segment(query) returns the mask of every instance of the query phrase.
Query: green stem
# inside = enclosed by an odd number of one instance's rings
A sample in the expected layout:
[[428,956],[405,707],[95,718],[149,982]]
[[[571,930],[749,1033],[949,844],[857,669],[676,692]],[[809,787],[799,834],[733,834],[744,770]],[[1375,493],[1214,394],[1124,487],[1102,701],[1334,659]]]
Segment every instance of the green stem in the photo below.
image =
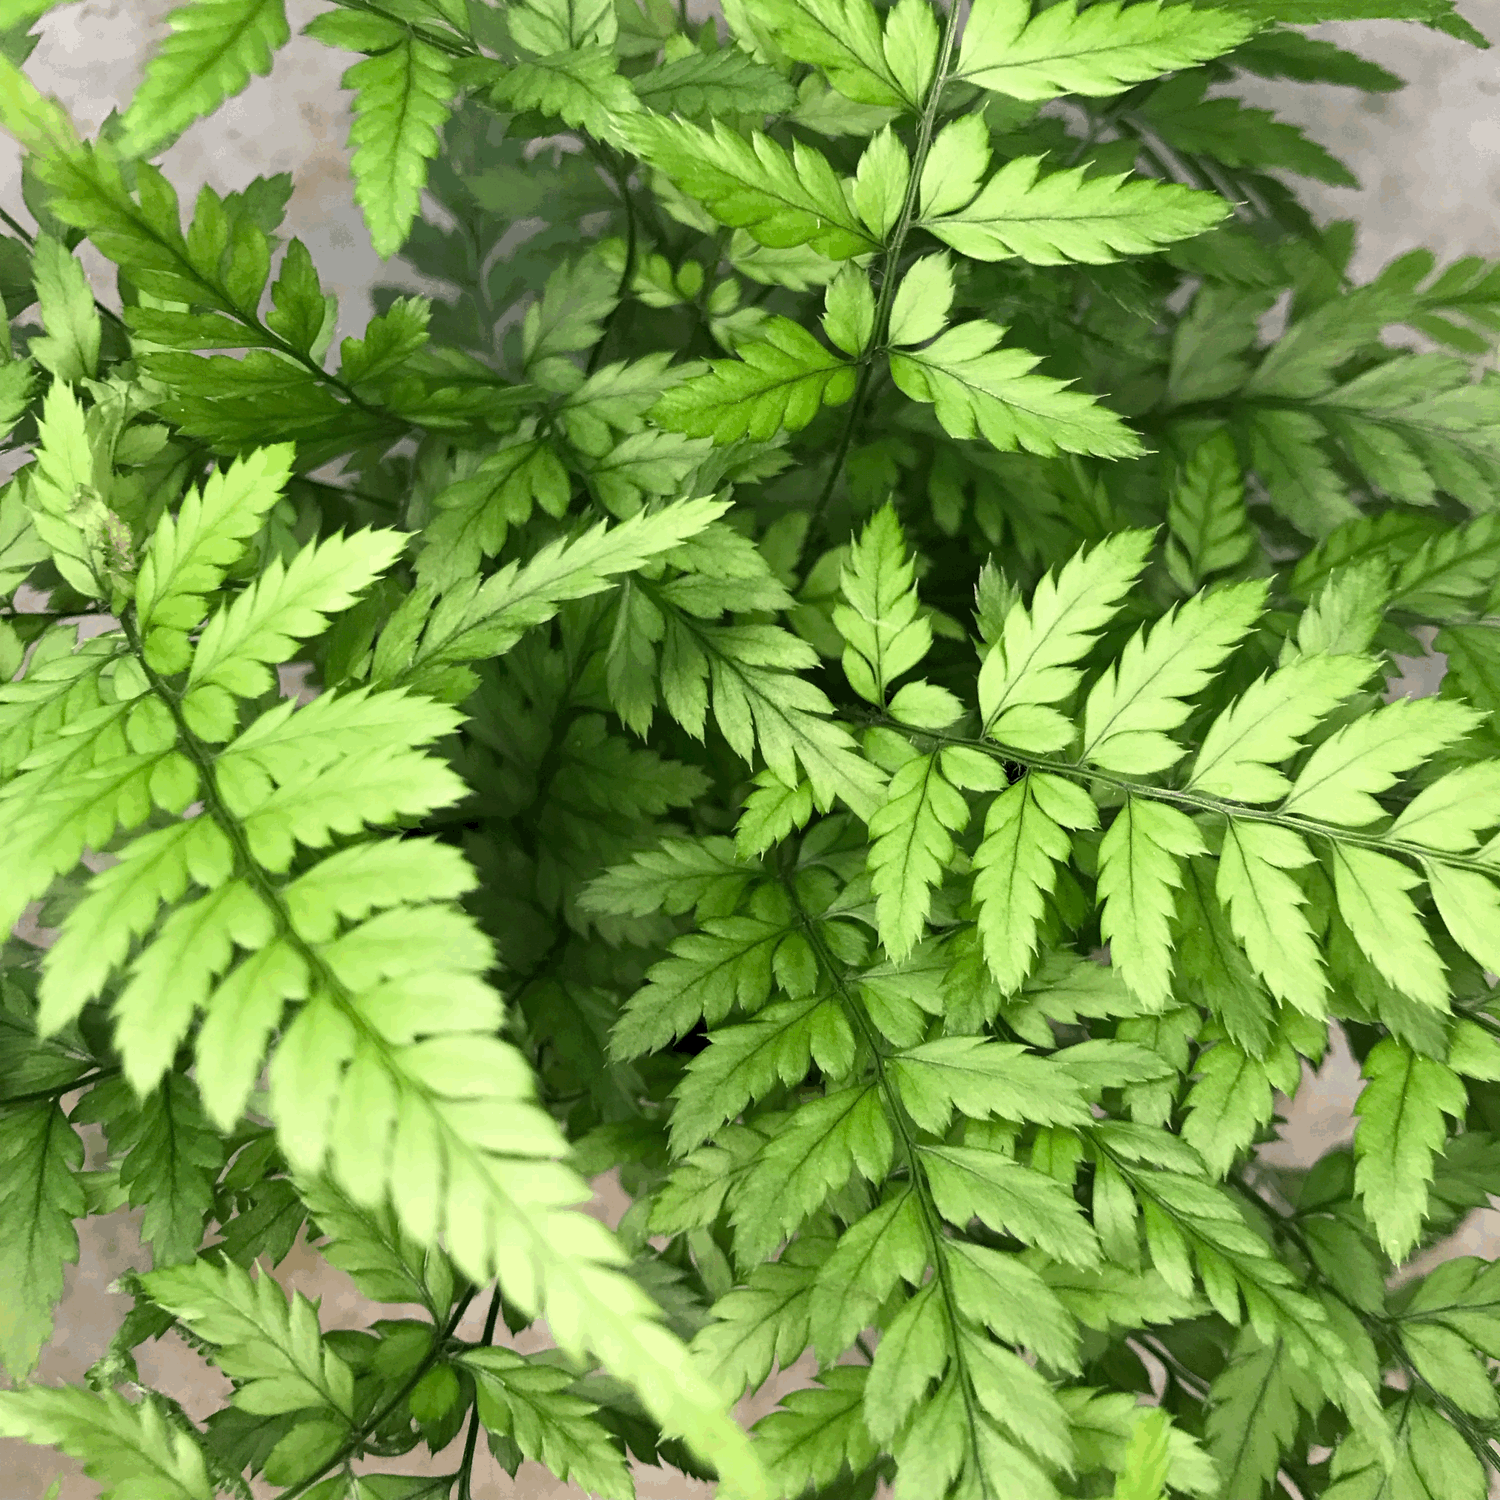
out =
[[1403,855],[1411,859],[1430,860],[1494,877],[1497,867],[1475,856],[1430,848],[1379,834],[1362,832],[1293,813],[1242,804],[1191,790],[1152,785],[1101,769],[1051,757],[1030,754],[980,738],[912,727],[882,713],[847,721],[856,731],[872,722],[945,745],[964,746],[999,760],[1081,781],[1102,783],[1126,794],[1169,803],[1230,820],[1261,822],[1289,829],[1305,837]]
[[884,251],[872,338],[863,356],[854,395],[822,489],[810,512],[806,543],[810,548],[823,527],[825,516],[864,411],[877,354],[882,351],[888,334],[890,313],[899,282],[898,271],[905,243],[918,213],[921,178],[936,129],[942,93],[948,81],[948,71],[957,38],[960,13],[959,0],[951,0],[940,42],[934,75],[919,119],[908,184],[899,215]]
[[961,1382],[974,1468],[981,1481],[986,1500],[996,1495],[982,1464],[977,1439],[980,1419],[978,1400],[961,1343],[959,1302],[946,1259],[942,1216],[937,1209],[916,1142],[916,1128],[886,1068],[886,1048],[859,1000],[850,992],[842,967],[826,944],[818,927],[802,904],[792,881],[782,872],[782,882],[796,912],[805,937],[818,962],[831,979],[841,1006],[854,1029],[861,1035],[873,1058],[877,1083],[901,1145],[929,1244],[931,1259],[952,1341],[952,1357]]
[[[468,1428],[459,1473],[459,1486],[457,1500],[472,1500],[472,1472],[480,1423],[477,1398],[476,1397]],[[501,1291],[497,1282],[489,1307],[479,1347],[488,1347],[493,1339],[501,1307]]]
[[116,1076],[122,1071],[119,1066],[109,1066],[94,1070],[61,1085],[36,1090],[0,1099],[0,1110],[33,1103],[59,1099],[75,1090],[88,1087],[102,1080]]
[[592,375],[599,364],[604,349],[619,320],[632,284],[636,269],[638,250],[638,225],[634,202],[630,191],[627,170],[617,164],[613,170],[626,218],[627,241],[625,261],[618,286],[616,302],[605,319],[600,336],[590,352],[585,368],[585,375]]

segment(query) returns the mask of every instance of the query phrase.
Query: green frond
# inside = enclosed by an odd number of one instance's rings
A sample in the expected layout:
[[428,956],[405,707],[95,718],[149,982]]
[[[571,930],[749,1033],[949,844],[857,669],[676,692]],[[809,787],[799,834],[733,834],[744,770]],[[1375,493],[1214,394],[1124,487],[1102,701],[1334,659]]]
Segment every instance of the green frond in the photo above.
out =
[[124,124],[131,155],[149,155],[195,120],[214,111],[226,99],[242,91],[254,76],[270,73],[274,53],[290,39],[282,0],[191,0],[167,15],[170,34],[148,65],[146,74],[125,112]]
[[170,1500],[212,1500],[216,1490],[210,1479],[204,1452],[197,1441],[168,1420],[150,1393],[133,1405],[113,1390],[96,1392],[75,1386],[56,1388],[34,1386],[0,1393],[0,1435],[52,1446],[84,1462],[85,1472],[100,1482],[103,1500],[143,1500],[148,1494]]
[[1034,17],[1019,0],[983,0],[971,14],[958,59],[958,76],[1016,99],[1048,99],[1068,92],[1100,98],[1123,92],[1128,86],[1227,52],[1253,34],[1254,24],[1227,10],[1181,9],[1149,1],[1126,6],[1112,2],[1103,9],[1052,8]]
[[[286,235],[291,173],[198,192],[189,215],[153,155],[268,70],[288,31],[282,0],[179,0],[133,102],[91,142],[22,69],[42,0],[0,0],[0,125],[20,143],[33,236],[0,244],[0,426],[13,448],[0,503],[0,829],[10,938],[0,983],[0,1436],[54,1446],[120,1500],[403,1500],[476,1488],[479,1455],[621,1500],[658,1469],[717,1484],[725,1500],[1212,1500],[1482,1500],[1499,1417],[1500,1285],[1483,1264],[1438,1249],[1496,1183],[1500,953],[1500,375],[1500,262],[1411,250],[1363,278],[1353,222],[1317,226],[1297,184],[1353,178],[1310,134],[1241,99],[1249,75],[1388,92],[1395,76],[1301,28],[1356,17],[1413,20],[1479,43],[1448,0],[724,1],[718,29],[661,0],[335,0],[305,31],[352,54],[354,190],[376,251],[437,292],[379,285],[364,327],[346,328],[306,245]],[[131,1302],[82,1385],[33,1386],[85,1218],[134,1210],[152,1265],[120,1282]],[[1295,1170],[1260,1148],[1338,1039],[1362,1074],[1352,1141]],[[298,1242],[392,1314],[336,1330],[276,1276]],[[174,1331],[228,1390],[192,1413],[151,1386],[142,1346]],[[1394,675],[1429,640],[1446,665],[1440,692],[1404,697]],[[628,1202],[612,1230],[590,1202],[602,1173]],[[421,1478],[418,1444],[457,1465]],[[808,1372],[769,1412],[773,1376]],[[96,298],[93,253],[119,273]]]
[[355,92],[350,140],[356,201],[363,211],[377,254],[387,259],[403,245],[418,211],[420,194],[427,176],[427,162],[440,149],[439,131],[449,115],[453,90],[448,57],[410,29],[388,23],[389,35],[382,49],[348,69],[341,83]]

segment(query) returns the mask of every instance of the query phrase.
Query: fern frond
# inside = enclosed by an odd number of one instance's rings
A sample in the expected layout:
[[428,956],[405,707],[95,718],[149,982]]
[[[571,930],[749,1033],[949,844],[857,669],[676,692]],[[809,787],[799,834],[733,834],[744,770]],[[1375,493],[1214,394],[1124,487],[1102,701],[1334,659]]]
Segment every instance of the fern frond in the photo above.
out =
[[185,126],[216,109],[226,99],[244,90],[252,77],[270,72],[274,53],[291,38],[282,0],[191,0],[167,15],[170,35],[148,65],[146,74],[123,116],[129,153],[137,156],[175,137]]
[[53,1388],[35,1386],[0,1393],[0,1434],[54,1447],[84,1462],[85,1472],[101,1483],[103,1500],[130,1500],[149,1494],[169,1500],[212,1500],[215,1494],[202,1447],[178,1426],[169,1423],[152,1394],[132,1405],[114,1391],[95,1392],[76,1386]]
[[758,242],[776,249],[806,244],[836,260],[877,249],[877,245],[850,209],[841,181],[822,153],[798,143],[790,153],[758,131],[748,140],[717,123],[711,132],[681,120],[641,115],[623,121],[621,127],[635,153],[702,202],[719,223],[747,230]]
[[448,56],[411,30],[390,22],[382,49],[346,70],[341,85],[355,91],[350,141],[356,200],[362,209],[377,254],[388,259],[405,241],[419,208],[420,194],[427,176],[427,162],[440,149],[439,131],[449,115],[453,91]]
[[1124,91],[1128,86],[1227,52],[1253,34],[1254,24],[1226,10],[1185,10],[1148,1],[1127,6],[1110,2],[1105,9],[1052,8],[1034,17],[1018,0],[985,0],[972,11],[958,58],[959,77],[1017,99],[1048,99],[1067,92],[1102,98]]
[[1017,157],[999,169],[970,203],[936,216],[925,215],[921,225],[961,254],[985,262],[1015,256],[1033,264],[1108,263],[1123,254],[1147,253],[1166,243],[1205,232],[1225,218],[1224,204],[1212,195],[1142,179],[1128,181],[1126,176],[1084,178],[1081,168],[1040,176],[1041,157]]

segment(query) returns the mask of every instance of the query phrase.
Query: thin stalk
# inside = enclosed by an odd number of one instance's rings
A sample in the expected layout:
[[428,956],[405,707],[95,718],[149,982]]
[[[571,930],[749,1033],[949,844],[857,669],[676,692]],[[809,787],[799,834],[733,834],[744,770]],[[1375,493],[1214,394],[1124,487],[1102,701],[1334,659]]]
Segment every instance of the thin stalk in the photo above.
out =
[[936,129],[942,95],[957,38],[960,9],[959,0],[951,0],[941,37],[935,73],[919,118],[909,180],[902,207],[884,252],[873,332],[869,347],[863,356],[854,395],[821,492],[810,513],[807,536],[809,547],[818,535],[866,405],[877,353],[883,349],[889,328],[889,318],[898,284],[898,272],[905,242],[917,216],[921,178]]
[[[471,1487],[473,1466],[480,1423],[477,1398],[476,1397],[469,1424],[459,1474],[458,1500],[473,1500]],[[493,1339],[501,1307],[501,1291],[497,1282],[489,1307],[479,1347],[488,1347]]]
[[613,173],[620,195],[626,218],[626,256],[617,291],[617,300],[605,319],[600,336],[590,352],[585,368],[585,375],[592,375],[600,362],[604,349],[621,316],[636,270],[638,250],[638,224],[634,201],[629,188],[629,174],[627,168],[616,166]]
[[118,1075],[122,1071],[117,1065],[99,1068],[63,1084],[47,1088],[39,1089],[0,1099],[0,1108],[10,1108],[22,1105],[59,1099],[76,1090]]
[[1317,838],[1440,863],[1493,876],[1496,866],[1480,857],[1434,849],[1379,834],[1372,834],[1272,808],[1249,806],[1192,790],[1153,785],[1087,765],[1021,752],[985,739],[935,730],[916,730],[885,714],[872,714],[849,720],[851,728],[865,728],[872,722],[945,745],[963,745],[999,760],[1085,782],[1098,782],[1126,794],[1148,798],[1231,819],[1266,823],[1289,829],[1309,838]]
[[953,1343],[953,1363],[959,1375],[975,1468],[987,1498],[995,1494],[989,1476],[981,1467],[974,1437],[980,1422],[978,1399],[960,1341],[960,1305],[946,1259],[942,1215],[938,1212],[915,1140],[916,1128],[887,1070],[885,1043],[872,1025],[862,1004],[851,994],[842,969],[809,914],[803,907],[792,881],[783,872],[782,881],[797,914],[806,939],[817,960],[832,981],[840,1003],[853,1028],[862,1036],[872,1056],[878,1086],[904,1155],[930,1247],[930,1257]]

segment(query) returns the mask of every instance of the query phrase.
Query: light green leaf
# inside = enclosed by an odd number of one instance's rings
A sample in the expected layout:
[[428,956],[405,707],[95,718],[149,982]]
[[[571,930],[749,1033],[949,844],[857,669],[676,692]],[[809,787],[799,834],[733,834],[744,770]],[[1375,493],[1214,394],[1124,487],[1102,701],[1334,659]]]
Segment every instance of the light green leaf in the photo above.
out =
[[878,241],[883,241],[890,235],[902,212],[910,179],[911,163],[905,145],[891,127],[887,126],[875,135],[860,157],[851,191],[851,198],[860,219]]
[[1434,1323],[1411,1322],[1402,1327],[1402,1344],[1417,1373],[1430,1388],[1464,1412],[1489,1423],[1500,1417],[1500,1402],[1488,1367],[1466,1338],[1450,1328]]
[[180,1073],[168,1072],[156,1090],[139,1102],[123,1080],[106,1080],[85,1099],[79,1118],[104,1120],[112,1155],[128,1152],[119,1168],[119,1180],[133,1207],[144,1207],[141,1236],[151,1244],[156,1269],[192,1260],[203,1242],[205,1217],[214,1202],[214,1187],[225,1160],[224,1146],[203,1112],[193,1082]]
[[1235,937],[1242,944],[1251,966],[1276,998],[1311,1016],[1323,1016],[1328,985],[1321,953],[1304,909],[1307,894],[1289,872],[1314,862],[1306,843],[1293,830],[1233,817],[1226,826],[1216,887]]
[[434,589],[411,594],[377,641],[370,677],[376,685],[409,685],[417,688],[453,665],[508,651],[527,630],[553,617],[563,601],[604,591],[618,574],[635,571],[652,558],[670,552],[724,514],[725,502],[700,499],[673,504],[650,514],[642,513],[614,527],[602,524],[572,539],[561,538],[546,545],[524,564],[512,562],[484,580],[474,576],[449,585],[434,608]]
[[1424,867],[1439,913],[1455,940],[1484,967],[1493,971],[1493,964],[1500,955],[1500,892],[1488,877],[1475,871],[1448,867],[1433,861],[1425,861]]
[[957,1303],[974,1322],[984,1326],[1005,1342],[1027,1347],[1052,1366],[1070,1370],[1076,1369],[1078,1330],[1075,1319],[1041,1274],[1016,1254],[992,1249],[956,1238],[943,1240],[943,1253]]
[[1421,877],[1400,861],[1365,848],[1337,844],[1333,851],[1333,874],[1340,912],[1362,951],[1394,988],[1427,1006],[1446,1011],[1448,1005],[1448,984],[1445,970],[1408,891],[1421,883]]
[[811,422],[823,405],[840,405],[852,396],[856,381],[855,367],[822,345],[804,328],[788,319],[776,316],[761,327],[763,336],[740,346],[737,359],[709,361],[707,372],[665,393],[651,413],[662,426],[696,437],[711,437],[719,445],[747,437],[762,442],[782,430],[798,431]]
[[1396,1447],[1394,1459],[1381,1457],[1364,1431],[1355,1431],[1342,1441],[1333,1455],[1330,1484],[1323,1493],[1327,1500],[1363,1500],[1388,1494],[1418,1500],[1484,1500],[1488,1488],[1486,1467],[1456,1428],[1439,1412],[1409,1399],[1392,1405],[1387,1418]]
[[1260,1500],[1267,1483],[1274,1478],[1283,1454],[1292,1447],[1305,1412],[1316,1414],[1326,1402],[1313,1376],[1296,1362],[1286,1342],[1276,1339],[1266,1343],[1246,1334],[1236,1357],[1213,1382],[1206,1435],[1208,1450],[1223,1477],[1223,1500]]
[[821,1361],[833,1362],[875,1318],[882,1304],[901,1280],[912,1286],[919,1285],[928,1264],[930,1249],[917,1194],[904,1188],[850,1226],[840,1238],[836,1248],[819,1269],[810,1300],[810,1334]]
[[793,926],[789,910],[753,916],[730,916],[705,919],[701,931],[676,939],[668,956],[648,969],[644,986],[629,999],[614,1033],[610,1051],[617,1060],[625,1061],[661,1047],[692,1028],[701,1017],[714,1024],[722,1020],[736,1004],[750,1012],[764,1004],[772,987],[771,959],[777,947]]
[[1187,1112],[1180,1134],[1197,1151],[1217,1178],[1225,1177],[1240,1154],[1253,1144],[1258,1130],[1273,1118],[1275,1089],[1289,1095],[1294,1093],[1300,1080],[1300,1061],[1290,1045],[1280,1039],[1264,1060],[1253,1057],[1228,1040],[1219,1040],[1197,1059],[1198,1078],[1187,1096]]
[[912,755],[895,773],[887,786],[884,802],[872,813],[868,826],[871,839],[868,861],[882,941],[893,960],[905,959],[925,930],[933,887],[939,884],[954,853],[954,836],[965,828],[971,811],[965,798],[942,774],[939,752]]
[[318,634],[326,625],[327,615],[352,605],[360,592],[392,564],[405,546],[400,532],[366,530],[349,537],[335,536],[301,550],[287,566],[275,557],[253,586],[216,613],[204,627],[192,658],[184,707],[189,714],[196,694],[206,699],[211,691],[246,697],[258,695],[275,682],[269,667],[288,658],[296,641]]
[[730,1399],[736,1399],[748,1388],[760,1387],[777,1364],[784,1368],[795,1362],[807,1344],[819,1269],[833,1245],[829,1235],[812,1230],[798,1237],[776,1261],[764,1261],[751,1271],[745,1285],[733,1288],[713,1305],[713,1319],[697,1332],[692,1347],[696,1363],[714,1386]]
[[449,115],[453,93],[448,56],[409,29],[402,29],[390,48],[353,65],[342,77],[343,87],[356,90],[350,141],[356,201],[363,211],[376,253],[387,260],[403,246],[419,210],[421,193],[427,178],[427,161],[440,150],[440,132]]
[[854,1037],[839,1005],[815,995],[766,1007],[748,1024],[716,1029],[709,1046],[692,1059],[677,1089],[670,1129],[674,1155],[685,1155],[739,1114],[749,1103],[779,1085],[796,1088],[815,1064],[826,1079],[838,1080],[847,1074],[854,1060]]
[[263,525],[266,514],[276,505],[290,476],[293,453],[292,444],[254,450],[231,466],[214,471],[200,490],[189,490],[176,516],[163,515],[146,547],[136,582],[135,611],[147,662],[159,672],[170,674],[186,669],[191,659],[187,634],[204,619],[207,596],[219,588],[228,568],[239,559],[249,538]]
[[1147,631],[1140,631],[1129,640],[1120,659],[1105,670],[1090,691],[1084,710],[1082,760],[1132,775],[1149,775],[1166,769],[1179,759],[1184,751],[1165,731],[1179,727],[1192,711],[1184,700],[1206,688],[1218,668],[1255,624],[1264,606],[1266,587],[1260,581],[1230,585],[1194,596]]
[[796,93],[778,72],[736,47],[709,52],[695,51],[673,59],[629,80],[641,102],[655,113],[703,117],[733,114],[780,114],[788,111],[798,102]]
[[821,67],[834,87],[848,99],[867,105],[921,108],[921,94],[910,96],[894,64],[900,57],[900,48],[891,46],[883,34],[881,17],[869,0],[769,0],[754,7],[755,20],[790,58]]
[[1138,796],[1128,796],[1101,842],[1098,887],[1102,900],[1101,931],[1111,947],[1111,961],[1133,993],[1152,1010],[1161,1010],[1169,1003],[1172,956],[1169,931],[1175,889],[1182,884],[1181,859],[1206,851],[1197,827],[1179,810]]
[[753,862],[739,860],[729,839],[713,837],[702,839],[666,839],[654,849],[636,854],[628,864],[618,865],[591,881],[579,900],[585,911],[618,916],[645,916],[662,910],[675,916],[693,908],[700,918],[730,915],[757,869]]
[[1169,1467],[1169,1443],[1170,1419],[1167,1413],[1159,1407],[1149,1411],[1135,1426],[1126,1448],[1113,1491],[1113,1500],[1165,1500]]
[[1306,736],[1343,701],[1357,692],[1373,672],[1373,663],[1366,657],[1318,654],[1299,657],[1268,676],[1260,678],[1213,720],[1205,734],[1187,783],[1189,787],[1251,805],[1276,801],[1290,791],[1291,782],[1277,766],[1298,753]]
[[[1162,1408],[1136,1404],[1133,1395],[1115,1391],[1094,1391],[1086,1386],[1060,1389],[1058,1396],[1067,1411],[1077,1452],[1077,1467],[1082,1470],[1108,1469],[1123,1478],[1132,1447],[1143,1428],[1152,1433],[1157,1415],[1167,1418]],[[1169,1418],[1160,1425],[1166,1484],[1175,1490],[1203,1497],[1218,1494],[1219,1478],[1212,1461],[1188,1433],[1172,1425]]]
[[904,538],[893,508],[888,505],[876,513],[851,549],[839,580],[845,603],[835,607],[832,619],[847,643],[842,664],[851,686],[867,701],[883,706],[890,683],[917,665],[931,646],[932,634],[928,621],[921,615],[913,564],[906,554]]
[[749,231],[758,242],[777,249],[807,244],[833,259],[844,259],[879,247],[854,217],[843,183],[823,155],[797,142],[790,153],[757,130],[748,141],[716,120],[712,133],[683,120],[637,114],[620,123],[632,149],[684,191],[701,200],[718,222]]
[[592,45],[613,46],[618,36],[619,20],[615,7],[606,0],[527,0],[514,8],[507,18],[513,39],[520,45],[534,52],[545,53]]
[[1434,698],[1397,700],[1345,726],[1316,747],[1301,771],[1283,805],[1286,811],[1351,827],[1362,827],[1385,815],[1374,796],[1389,789],[1403,773],[1463,737],[1478,723],[1479,715],[1462,704]]
[[171,32],[148,63],[145,76],[124,114],[124,150],[131,156],[151,156],[195,120],[213,113],[223,101],[241,92],[253,78],[271,72],[275,52],[290,39],[283,0],[188,0],[165,18]]
[[972,113],[948,122],[936,134],[923,164],[919,187],[919,211],[923,219],[938,219],[963,207],[974,199],[991,160],[990,129],[983,113]]
[[1153,1],[1126,6],[1113,0],[1079,11],[1071,4],[1050,7],[1033,17],[1026,0],[976,0],[963,36],[957,71],[966,80],[1017,99],[1049,99],[1068,92],[1101,98],[1124,91],[1129,86],[1225,53],[1253,34],[1255,24],[1224,11],[1164,6]]
[[82,1463],[86,1474],[101,1484],[100,1500],[213,1500],[219,1489],[209,1478],[203,1450],[193,1437],[168,1421],[154,1397],[149,1394],[133,1405],[113,1390],[97,1392],[78,1386],[34,1386],[0,1393],[0,1436],[51,1446]]
[[1067,1072],[1013,1044],[999,1043],[977,1037],[951,1035],[893,1055],[888,1065],[907,1111],[921,1128],[940,1136],[946,1132],[954,1111],[970,1119],[995,1118],[1046,1125],[1078,1125],[1091,1119],[1082,1088]]
[[1447,1138],[1444,1113],[1461,1121],[1467,1110],[1467,1092],[1458,1077],[1442,1063],[1414,1052],[1393,1037],[1378,1042],[1365,1060],[1362,1073],[1369,1080],[1354,1106],[1359,1120],[1354,1139],[1356,1191],[1387,1255],[1398,1265],[1418,1242],[1427,1208],[1434,1154],[1441,1151]]
[[32,274],[46,335],[30,340],[29,355],[58,380],[73,383],[97,375],[101,333],[100,316],[94,302],[92,289],[81,264],[62,243],[46,233],[37,235],[32,258]]
[[938,335],[947,324],[955,293],[952,260],[945,254],[921,256],[908,270],[898,287],[892,303],[888,334],[889,342],[900,347],[921,344]]
[[860,1366],[831,1366],[820,1373],[817,1384],[785,1395],[777,1409],[754,1425],[756,1445],[769,1470],[776,1495],[787,1497],[799,1496],[811,1485],[831,1485],[845,1464],[855,1474],[863,1471],[877,1458],[879,1449],[864,1420],[864,1398],[867,1369]]
[[281,1287],[267,1273],[254,1277],[237,1265],[199,1260],[190,1264],[153,1271],[141,1278],[148,1295],[198,1337],[216,1346],[215,1360],[225,1373],[240,1380],[232,1399],[236,1406],[255,1415],[272,1415],[315,1407],[351,1423],[354,1419],[353,1375],[349,1367],[323,1340],[313,1305],[296,1292],[289,1303]]
[[939,422],[951,437],[966,439],[981,436],[1000,452],[1022,449],[1049,457],[1062,451],[1114,458],[1135,457],[1142,451],[1139,441],[1120,418],[1086,394],[1067,389],[1068,382],[1031,373],[1040,358],[1021,349],[997,348],[1005,330],[982,320],[954,326],[921,351],[890,354],[892,379],[911,399],[933,405]]
[[517,61],[493,85],[489,94],[497,107],[515,110],[534,109],[559,119],[613,145],[627,145],[631,139],[620,122],[642,108],[630,81],[620,74],[613,50],[603,45],[586,45]]
[[932,1281],[913,1293],[884,1330],[868,1375],[865,1391],[864,1416],[872,1436],[884,1445],[891,1442],[923,1395],[929,1383],[942,1374],[953,1354],[956,1330],[951,1329],[943,1297],[938,1295],[939,1283]]
[[868,274],[856,265],[846,264],[828,285],[825,296],[826,311],[822,323],[825,334],[839,349],[856,358],[867,350],[875,330],[876,302]]
[[1500,824],[1500,762],[1481,762],[1449,772],[1422,790],[1399,815],[1389,831],[1390,838],[1409,841],[1429,848],[1458,853],[1472,849],[1479,843],[1479,833]]
[[550,390],[571,392],[582,383],[583,375],[565,356],[591,349],[601,339],[604,322],[618,302],[619,277],[598,252],[563,261],[548,275],[540,296],[527,307],[522,324],[523,377]]
[[1118,612],[1124,597],[1143,568],[1152,537],[1145,531],[1130,531],[1111,536],[1090,552],[1074,555],[1055,576],[1046,575],[1037,586],[1031,604],[1015,603],[1005,617],[1002,635],[985,658],[978,679],[979,704],[986,735],[1031,753],[1048,753],[1064,748],[1074,735],[1071,720],[1052,706],[1070,696],[1083,675],[1076,664],[1087,654],[1098,634]]
[[[805,775],[815,803],[825,809],[840,796],[859,817],[869,819],[878,805],[885,781],[879,770],[859,753],[848,730],[833,718],[831,704],[820,688],[799,673],[815,665],[816,655],[810,646],[778,627],[749,625],[705,625],[678,614],[670,621],[663,651],[662,693],[669,711],[697,738],[703,736],[710,678],[715,722],[733,750],[748,762],[759,748],[769,775],[782,788],[769,787],[769,794],[784,813],[790,809],[786,794],[795,793]],[[741,839],[741,854],[758,853],[763,845]]]
[[1352,563],[1327,577],[1297,621],[1297,639],[1284,641],[1280,659],[1283,664],[1304,655],[1343,655],[1364,656],[1369,655],[1389,603],[1388,569],[1379,558],[1366,558]]
[[947,1221],[961,1228],[976,1218],[996,1232],[1012,1234],[1057,1259],[1082,1267],[1096,1264],[1100,1255],[1094,1233],[1069,1191],[1062,1184],[993,1151],[969,1147],[921,1145],[917,1151],[938,1209]]
[[1059,867],[1070,859],[1072,845],[1064,829],[1080,830],[1098,827],[1098,813],[1087,793],[1065,778],[1033,770],[995,798],[987,815],[983,840],[974,854],[974,896],[979,908],[978,926],[989,970],[1004,993],[1015,992],[1030,971],[1035,957],[1038,931],[1047,901],[1055,886]]
[[328,1179],[307,1177],[297,1180],[297,1195],[326,1239],[318,1247],[320,1256],[351,1277],[363,1295],[387,1303],[423,1303],[441,1323],[450,1307],[458,1277],[442,1250],[424,1247],[405,1232],[386,1205],[374,1210],[357,1204]]
[[609,1433],[593,1416],[596,1406],[568,1389],[575,1382],[569,1371],[498,1347],[476,1348],[462,1356],[462,1365],[476,1377],[478,1415],[486,1430],[497,1437],[511,1439],[524,1457],[540,1462],[561,1480],[569,1480],[605,1500],[633,1500],[634,1487],[626,1460]]
[[1037,265],[1110,263],[1124,254],[1146,254],[1171,241],[1192,237],[1220,223],[1229,207],[1216,195],[1126,175],[1085,177],[1082,167],[1039,176],[1042,157],[1018,157],[1008,162],[965,207],[936,216],[924,215],[920,225],[961,254],[984,262],[1016,257]]
[[762,1258],[792,1232],[855,1172],[869,1181],[880,1181],[889,1170],[895,1141],[877,1088],[862,1082],[802,1105],[762,1149],[736,1194],[731,1215],[736,1259]]

